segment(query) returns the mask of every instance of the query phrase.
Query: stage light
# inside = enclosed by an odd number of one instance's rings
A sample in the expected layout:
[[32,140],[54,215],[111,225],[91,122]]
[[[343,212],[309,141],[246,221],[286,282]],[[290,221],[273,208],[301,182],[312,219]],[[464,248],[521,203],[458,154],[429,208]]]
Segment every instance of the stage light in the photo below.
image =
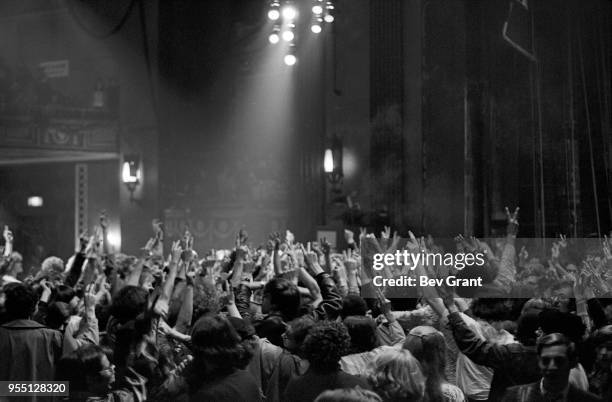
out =
[[136,155],[124,155],[124,162],[122,168],[122,181],[126,186],[130,194],[130,201],[133,203],[134,199],[133,195],[136,188],[141,182],[141,175],[142,177],[140,162],[140,156]]
[[106,237],[109,246],[116,250],[119,250],[121,246],[121,237],[119,232],[114,230],[109,230]]
[[295,37],[294,33],[290,30],[285,30],[282,34],[282,36],[283,40],[288,42],[292,41]]
[[37,208],[42,207],[44,202],[43,198],[39,196],[32,196],[27,198],[27,203],[28,207]]
[[330,23],[332,23],[334,20],[334,16],[330,14],[326,14],[324,17],[325,22]]
[[284,58],[284,63],[288,66],[292,66],[296,64],[297,60],[296,56],[293,54],[286,54]]
[[323,9],[322,6],[318,5],[316,5],[312,7],[312,11],[315,15],[319,15],[323,13]]
[[279,19],[280,18],[280,14],[279,10],[275,9],[271,9],[268,13],[268,18],[273,21],[275,21]]
[[333,154],[331,149],[327,149],[325,150],[324,159],[324,172],[329,174],[333,172],[334,169]]
[[291,5],[287,5],[282,8],[282,15],[285,20],[289,21],[294,20],[297,16],[297,11],[295,7]]
[[316,34],[320,33],[322,30],[321,25],[317,22],[315,22],[311,27],[311,31]]
[[273,33],[269,35],[269,42],[272,44],[276,44],[280,41],[280,37],[279,37],[278,33],[274,32]]

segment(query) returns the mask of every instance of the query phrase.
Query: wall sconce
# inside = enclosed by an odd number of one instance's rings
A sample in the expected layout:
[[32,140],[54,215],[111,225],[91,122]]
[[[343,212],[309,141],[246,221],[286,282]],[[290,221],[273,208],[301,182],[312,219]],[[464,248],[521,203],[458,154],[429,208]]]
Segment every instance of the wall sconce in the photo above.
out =
[[126,186],[130,194],[130,202],[134,202],[134,197],[133,195],[136,188],[141,182],[141,176],[140,157],[137,155],[124,155],[124,161],[122,167],[122,181]]
[[324,171],[328,180],[334,188],[342,182],[343,176],[342,164],[343,160],[342,155],[342,143],[340,139],[336,137],[334,137],[331,142],[330,147],[325,150],[324,159]]

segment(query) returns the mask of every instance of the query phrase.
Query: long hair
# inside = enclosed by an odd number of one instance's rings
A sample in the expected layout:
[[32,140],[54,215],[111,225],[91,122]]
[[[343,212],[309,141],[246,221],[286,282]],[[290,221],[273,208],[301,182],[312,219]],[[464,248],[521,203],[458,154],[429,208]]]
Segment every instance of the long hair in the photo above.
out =
[[382,397],[385,402],[422,402],[426,387],[426,380],[420,364],[408,350],[404,349],[398,351],[394,349],[389,349],[379,354],[370,364],[368,368],[368,379],[375,392]]
[[403,348],[409,351],[421,363],[426,380],[426,395],[428,402],[443,402],[442,385],[447,382],[445,374],[446,358],[446,345],[445,340],[442,334],[431,327],[420,327],[434,330],[423,335],[419,335],[411,333],[408,334],[404,343]]
[[200,318],[195,324],[192,331],[193,360],[188,371],[187,381],[193,394],[205,383],[229,375],[242,365],[244,353],[240,337],[227,319],[216,315],[212,316],[207,315]]

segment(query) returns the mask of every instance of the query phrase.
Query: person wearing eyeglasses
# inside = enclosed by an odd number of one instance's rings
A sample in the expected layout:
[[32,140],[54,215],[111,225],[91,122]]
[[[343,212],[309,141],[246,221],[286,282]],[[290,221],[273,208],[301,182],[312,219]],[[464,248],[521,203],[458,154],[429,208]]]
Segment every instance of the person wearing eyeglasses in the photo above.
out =
[[561,333],[553,333],[539,337],[536,348],[538,359],[538,366],[542,375],[541,380],[533,383],[511,387],[505,393],[502,402],[592,402],[603,401],[599,397],[576,387],[569,382],[570,369],[576,366],[578,361],[574,344]]
[[145,384],[144,379],[132,371],[132,389],[113,389],[115,382],[115,366],[110,362],[104,349],[97,345],[89,344],[79,348],[67,356],[61,359],[58,365],[57,380],[69,382],[69,396],[66,400],[73,402],[130,402],[146,397]]

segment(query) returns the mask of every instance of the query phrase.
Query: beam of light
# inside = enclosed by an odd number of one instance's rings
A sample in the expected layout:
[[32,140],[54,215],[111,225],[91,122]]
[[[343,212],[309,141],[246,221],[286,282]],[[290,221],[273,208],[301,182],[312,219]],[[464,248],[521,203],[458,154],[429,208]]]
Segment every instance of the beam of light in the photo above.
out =
[[295,7],[290,5],[287,5],[282,8],[282,15],[285,21],[290,21],[294,20],[297,16],[297,11]]
[[291,54],[287,54],[284,58],[284,63],[288,66],[292,66],[296,64],[297,62],[297,58],[295,55]]
[[294,33],[290,30],[285,30],[282,34],[282,36],[283,40],[288,42],[292,41],[295,37]]
[[333,154],[331,149],[327,149],[325,150],[324,159],[324,172],[327,173],[332,173],[334,169],[334,167]]
[[107,234],[107,241],[110,246],[115,250],[119,250],[121,246],[121,236],[118,230],[112,230],[111,228]]

